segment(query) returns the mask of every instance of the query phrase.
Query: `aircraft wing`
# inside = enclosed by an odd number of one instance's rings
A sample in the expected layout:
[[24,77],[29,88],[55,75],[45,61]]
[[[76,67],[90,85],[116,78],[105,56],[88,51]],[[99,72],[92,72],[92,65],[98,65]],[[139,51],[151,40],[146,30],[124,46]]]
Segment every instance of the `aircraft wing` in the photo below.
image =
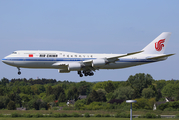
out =
[[[100,58],[104,60],[106,64],[111,63],[109,62],[114,62],[118,60],[118,58],[125,57],[131,55],[137,54],[142,52],[144,51],[141,51],[137,52],[129,53],[118,56],[111,57],[105,58]],[[87,60],[79,62],[73,62],[75,64],[81,64],[83,66],[87,67],[91,66],[96,59],[95,60],[89,59],[91,60]],[[58,66],[62,68],[64,68],[68,67],[71,63],[71,62],[57,62],[52,65],[53,66]]]
[[[136,54],[143,52],[144,51],[139,51],[137,52],[129,53],[118,56],[111,57],[103,58],[106,62],[107,63],[114,62],[120,60],[118,58],[124,57]],[[92,60],[87,60],[82,62],[85,64],[90,64],[94,61]]]
[[167,57],[174,55],[176,54],[166,54],[168,55],[163,55],[154,57],[148,58],[146,58],[150,60],[155,59],[159,59]]
[[108,61],[113,61],[114,62],[118,60],[118,58],[124,57],[136,54],[143,52],[144,51],[140,51],[136,52],[128,53],[123,55],[117,56],[106,58]]

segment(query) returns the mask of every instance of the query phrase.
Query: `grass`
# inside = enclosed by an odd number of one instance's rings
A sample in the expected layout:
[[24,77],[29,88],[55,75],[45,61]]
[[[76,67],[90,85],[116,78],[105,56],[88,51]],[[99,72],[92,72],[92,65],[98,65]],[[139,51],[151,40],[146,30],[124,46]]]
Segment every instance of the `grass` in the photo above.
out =
[[[83,119],[92,120],[112,120],[110,119],[119,120],[129,120],[129,118],[104,118],[106,117],[98,118],[93,117],[87,118],[81,117],[79,118],[60,118],[60,120],[73,120],[71,119],[76,120],[85,120]],[[7,118],[3,117],[0,117],[0,120],[20,120],[18,119],[25,120],[59,120],[59,118],[43,118],[45,117],[41,118],[13,118],[5,117]],[[133,118],[133,120],[150,120],[150,119],[144,118]],[[174,120],[172,118],[168,118],[165,120]],[[152,119],[153,120],[163,120],[161,118],[159,119]]]
[[[114,114],[124,112],[127,114],[129,114],[129,111],[119,110],[28,110],[24,111],[10,110],[0,110],[0,114],[13,114],[11,113],[25,114],[29,113],[30,114],[37,114],[35,113],[44,114],[61,113],[72,114],[74,113],[83,114],[87,113],[92,114]],[[167,111],[155,110],[157,111],[149,110],[139,110],[137,111],[133,111],[133,115],[145,115],[145,114],[150,112],[150,113],[158,115],[174,115],[179,114],[179,111]]]
[[27,113],[32,114],[37,114],[35,113],[44,114],[59,113],[74,114],[72,113],[86,114],[84,113],[95,114],[114,114],[117,112],[113,111],[98,110],[28,110],[24,111],[12,110],[0,110],[0,114],[11,114],[17,112],[15,113],[23,114]]

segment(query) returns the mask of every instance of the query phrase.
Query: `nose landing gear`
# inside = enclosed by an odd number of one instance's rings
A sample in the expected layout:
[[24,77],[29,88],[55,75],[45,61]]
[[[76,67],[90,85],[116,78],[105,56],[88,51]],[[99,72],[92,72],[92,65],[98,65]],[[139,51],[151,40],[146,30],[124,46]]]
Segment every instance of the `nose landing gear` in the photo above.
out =
[[20,75],[21,74],[20,69],[21,68],[17,67],[18,71],[18,75]]

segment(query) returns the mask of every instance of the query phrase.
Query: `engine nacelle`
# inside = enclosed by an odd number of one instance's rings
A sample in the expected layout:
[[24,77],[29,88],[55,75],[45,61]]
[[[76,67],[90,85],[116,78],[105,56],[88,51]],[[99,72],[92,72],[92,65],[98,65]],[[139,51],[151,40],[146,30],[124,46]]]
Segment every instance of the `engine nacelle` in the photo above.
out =
[[102,67],[108,62],[104,59],[95,59],[94,61],[93,59],[92,67]]
[[75,63],[70,63],[68,66],[68,70],[71,71],[77,71],[81,70],[82,65],[80,63],[74,62]]
[[70,71],[69,70],[59,69],[58,72],[61,73],[69,73]]

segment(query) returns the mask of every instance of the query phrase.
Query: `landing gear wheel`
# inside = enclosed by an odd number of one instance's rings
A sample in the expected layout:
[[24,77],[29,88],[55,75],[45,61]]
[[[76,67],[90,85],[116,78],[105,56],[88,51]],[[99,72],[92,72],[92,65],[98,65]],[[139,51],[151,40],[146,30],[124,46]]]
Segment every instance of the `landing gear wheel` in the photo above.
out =
[[89,76],[93,76],[94,74],[92,71],[89,75]]
[[85,69],[84,71],[80,72],[82,71],[77,71],[78,75],[81,77],[83,77],[83,75],[86,76],[93,76],[95,74],[91,71],[93,70],[88,70],[86,71]]
[[83,74],[80,74],[80,77],[83,77]]
[[20,75],[21,74],[20,69],[21,68],[17,67],[18,71],[18,75]]
[[78,75],[81,77],[83,77],[83,73],[82,75],[81,71],[77,71]]

